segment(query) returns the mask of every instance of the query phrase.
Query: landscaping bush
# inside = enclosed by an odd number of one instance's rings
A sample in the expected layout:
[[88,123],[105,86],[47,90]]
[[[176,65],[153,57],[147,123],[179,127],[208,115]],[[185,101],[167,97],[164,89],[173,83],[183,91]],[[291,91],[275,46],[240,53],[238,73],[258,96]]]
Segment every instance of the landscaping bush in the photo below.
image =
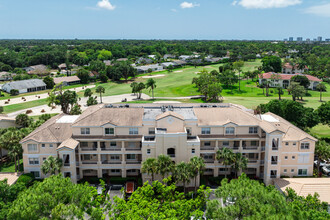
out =
[[19,91],[15,89],[14,89],[10,90],[10,92],[11,96],[15,96],[19,94]]
[[34,175],[30,173],[26,173],[28,174],[22,174],[18,179],[16,183],[23,183],[26,187],[31,186],[33,182],[35,179]]

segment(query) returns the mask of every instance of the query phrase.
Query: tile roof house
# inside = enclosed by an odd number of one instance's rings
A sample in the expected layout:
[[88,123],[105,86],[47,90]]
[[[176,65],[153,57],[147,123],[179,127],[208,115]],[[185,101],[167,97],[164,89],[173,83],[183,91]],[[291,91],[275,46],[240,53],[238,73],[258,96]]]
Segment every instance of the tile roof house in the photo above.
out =
[[308,72],[308,67],[306,66],[302,69],[300,69],[298,64],[295,64],[294,69],[293,66],[289,63],[285,63],[282,68],[282,73],[289,74],[296,74]]
[[6,83],[3,85],[2,90],[6,91],[8,94],[13,89],[15,89],[19,91],[19,94],[24,93],[32,92],[37,91],[45,90],[46,88],[46,84],[40,79],[30,79],[28,80],[14,81]]
[[153,71],[159,71],[163,70],[163,66],[158,64],[151,64],[153,65],[138,66],[134,67],[137,71],[139,73],[147,73],[150,68]]
[[268,81],[270,82],[270,87],[275,87],[278,85],[279,85],[284,88],[287,88],[290,84],[291,78],[297,75],[300,75],[305,76],[309,79],[310,83],[309,89],[315,90],[317,85],[321,82],[323,81],[317,78],[317,77],[305,74],[283,74],[271,72],[267,72],[269,73],[264,73],[259,75],[259,83],[260,85]]
[[168,154],[174,162],[189,161],[192,156],[199,156],[204,158],[206,167],[203,175],[220,176],[230,172],[215,159],[216,152],[223,148],[232,149],[234,153],[241,152],[248,160],[247,169],[243,171],[248,175],[262,179],[266,184],[270,184],[282,175],[292,176],[312,176],[315,144],[317,140],[311,136],[280,117],[270,113],[262,115],[257,115],[241,106],[227,103],[217,104],[188,104],[180,103],[167,106],[160,104],[134,104],[126,105],[116,104],[108,105],[102,104],[89,107],[80,115],[73,116],[63,114],[55,116],[46,122],[20,141],[23,149],[24,172],[32,172],[39,178],[44,177],[40,169],[44,158],[51,155],[61,158],[65,161],[61,172],[76,182],[82,178],[91,176],[104,177],[118,176],[125,177],[142,175],[143,181],[150,180],[151,176],[141,173],[141,165],[147,158],[156,157],[161,154]]
[[40,65],[36,65],[23,68],[23,70],[24,70],[29,74],[33,74],[42,75],[49,72],[47,66],[43,64],[38,64]]
[[57,85],[61,83],[63,83],[64,86],[75,84],[81,83],[80,82],[80,78],[77,76],[71,76],[67,77],[58,77],[54,78],[54,82],[56,86]]

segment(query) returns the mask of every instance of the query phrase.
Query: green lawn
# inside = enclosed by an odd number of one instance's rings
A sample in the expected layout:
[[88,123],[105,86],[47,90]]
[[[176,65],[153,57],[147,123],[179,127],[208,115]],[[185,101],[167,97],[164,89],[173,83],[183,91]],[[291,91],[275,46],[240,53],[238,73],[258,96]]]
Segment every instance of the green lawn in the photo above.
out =
[[26,109],[38,106],[47,104],[47,99],[39,99],[34,101],[26,102],[18,104],[15,104],[4,106],[3,105],[4,111],[3,113],[6,114],[10,113],[24,109]]
[[[8,162],[4,164],[0,164],[0,172],[15,172],[15,166],[14,162]],[[23,171],[23,159],[20,159],[19,170],[19,171]]]
[[317,136],[321,138],[330,138],[330,127],[327,125],[320,124],[314,127],[310,130],[312,134]]

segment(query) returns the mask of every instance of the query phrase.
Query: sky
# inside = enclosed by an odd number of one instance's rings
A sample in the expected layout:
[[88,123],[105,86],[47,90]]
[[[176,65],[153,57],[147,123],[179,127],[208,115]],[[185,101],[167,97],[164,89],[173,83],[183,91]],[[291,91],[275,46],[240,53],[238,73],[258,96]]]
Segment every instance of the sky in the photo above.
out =
[[189,39],[212,40],[280,40],[291,37],[315,38],[319,36],[330,39],[330,0],[190,0],[52,0],[0,0],[0,39],[135,39]]

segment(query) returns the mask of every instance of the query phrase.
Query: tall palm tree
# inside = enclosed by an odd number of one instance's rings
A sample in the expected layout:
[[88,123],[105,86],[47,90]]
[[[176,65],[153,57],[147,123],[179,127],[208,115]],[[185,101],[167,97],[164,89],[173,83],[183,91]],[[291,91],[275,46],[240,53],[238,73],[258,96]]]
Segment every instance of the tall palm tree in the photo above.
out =
[[56,158],[52,156],[49,156],[43,163],[41,167],[41,170],[46,176],[49,172],[51,175],[55,175],[56,172],[60,172],[63,164],[62,159],[56,157]]
[[[227,166],[230,165],[232,165],[234,163],[234,159],[235,155],[231,149],[227,148],[222,148],[222,150],[218,150],[216,154],[216,159],[220,162],[225,166],[225,170],[227,170]],[[225,178],[227,178],[227,171],[225,174]]]
[[325,85],[321,83],[316,86],[316,91],[317,89],[320,93],[320,102],[322,102],[322,92],[325,92],[327,89]]
[[155,79],[149,78],[146,83],[146,88],[148,89],[149,87],[152,92],[152,97],[154,100],[154,90],[156,87],[156,81],[154,80]]
[[100,95],[100,101],[102,104],[102,93],[105,93],[105,88],[101,86],[98,86],[96,89],[96,93],[99,93]]
[[238,172],[243,169],[246,169],[247,167],[248,160],[245,156],[244,157],[242,153],[236,153],[234,156],[234,158],[232,166],[235,171],[236,178],[238,176]]
[[174,164],[173,163],[170,157],[162,154],[158,156],[157,161],[157,173],[161,175],[162,177],[163,180],[165,176],[165,175],[173,171]]
[[202,157],[194,156],[196,157],[192,157],[190,160],[191,167],[193,172],[193,176],[195,180],[195,185],[194,183],[195,190],[194,188],[195,192],[197,188],[197,178],[201,172],[205,167],[204,159]]
[[8,155],[10,158],[14,159],[15,167],[15,172],[18,172],[19,170],[19,162],[20,156],[23,152],[23,150],[21,146],[22,145],[15,145],[11,146],[8,150],[9,150]]
[[180,162],[179,164],[175,165],[174,174],[174,176],[177,181],[181,181],[183,184],[184,192],[186,192],[186,183],[189,183],[191,179],[193,176],[192,166],[191,163]]
[[143,173],[147,173],[152,176],[152,181],[154,181],[154,174],[157,173],[157,159],[155,158],[149,158],[143,162],[142,165],[142,171]]

